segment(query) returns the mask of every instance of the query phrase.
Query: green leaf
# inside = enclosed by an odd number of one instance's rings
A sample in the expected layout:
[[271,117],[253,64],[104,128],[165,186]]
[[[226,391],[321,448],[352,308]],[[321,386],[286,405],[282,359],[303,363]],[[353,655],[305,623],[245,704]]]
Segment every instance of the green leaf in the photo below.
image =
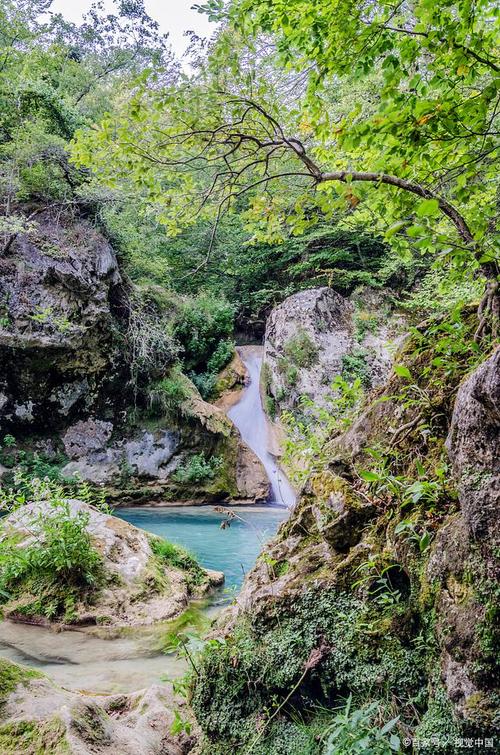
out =
[[394,224],[387,229],[385,233],[385,238],[388,240],[392,238],[399,231],[405,227],[406,223],[405,221],[401,221]]
[[393,369],[395,374],[400,377],[403,377],[408,379],[412,379],[412,376],[409,370],[406,366],[402,365],[394,365]]
[[424,226],[420,225],[412,225],[407,228],[407,235],[411,238],[417,238],[421,236],[426,233],[426,229]]
[[399,720],[399,716],[391,720],[382,727],[380,734],[384,735],[390,731],[392,730]]
[[364,480],[368,482],[378,481],[380,479],[380,475],[378,473],[369,471],[367,470],[361,470],[359,473],[360,477]]
[[439,201],[436,199],[426,199],[418,206],[417,211],[417,216],[421,218],[426,217],[432,217],[438,214],[439,210]]
[[431,538],[429,533],[425,532],[422,536],[419,541],[419,548],[420,552],[423,552],[429,547]]

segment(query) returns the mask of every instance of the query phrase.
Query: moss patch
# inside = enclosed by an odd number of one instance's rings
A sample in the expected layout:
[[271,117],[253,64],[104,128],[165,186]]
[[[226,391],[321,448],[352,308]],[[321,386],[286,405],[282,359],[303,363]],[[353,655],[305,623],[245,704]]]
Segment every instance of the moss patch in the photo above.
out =
[[[253,620],[248,617],[240,621],[233,634],[222,643],[210,643],[203,656],[200,675],[194,681],[192,696],[193,709],[207,737],[214,742],[224,740],[238,747],[247,744],[263,711],[270,713],[292,692],[289,703],[282,714],[290,714],[293,706],[304,710],[318,704],[328,706],[351,692],[361,704],[375,694],[389,705],[393,695],[397,694],[402,701],[402,716],[413,717],[413,703],[425,694],[424,654],[401,641],[387,620],[387,610],[366,604],[351,595],[328,590],[311,589],[287,608],[280,606],[278,615]],[[394,616],[402,609],[396,606],[391,609]]]
[[43,674],[35,670],[20,666],[0,658],[0,703],[4,702],[11,693],[20,685],[26,686],[34,679],[43,678]]
[[25,755],[67,755],[71,752],[67,738],[65,726],[59,718],[55,717],[47,722],[22,721],[0,726],[0,751],[5,754],[19,755],[21,752]]

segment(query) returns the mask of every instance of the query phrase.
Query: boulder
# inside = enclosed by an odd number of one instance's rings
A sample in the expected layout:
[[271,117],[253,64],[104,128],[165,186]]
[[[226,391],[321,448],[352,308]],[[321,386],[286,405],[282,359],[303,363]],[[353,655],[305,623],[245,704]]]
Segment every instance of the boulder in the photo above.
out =
[[85,480],[98,484],[110,485],[118,483],[122,476],[131,476],[160,481],[166,480],[176,464],[169,463],[179,447],[179,432],[167,429],[158,429],[154,431],[138,430],[129,438],[122,438],[108,444],[112,429],[111,423],[90,419],[86,421],[81,421],[70,427],[63,437],[63,442],[67,455],[74,460],[62,467],[61,474],[67,478],[78,475]]
[[324,287],[299,292],[289,297],[271,311],[266,326],[264,352],[264,378],[266,390],[280,408],[293,408],[301,395],[306,395],[316,403],[323,403],[332,381],[342,370],[342,359],[352,346],[352,303],[331,289]]
[[[394,347],[400,338],[398,334],[405,326],[401,316],[380,316],[387,304],[383,293],[368,288],[357,294],[353,302],[328,287],[301,291],[289,297],[271,311],[266,324],[263,376],[263,387],[273,406],[278,411],[298,408],[300,397],[305,396],[319,406],[328,408],[332,381],[340,374],[350,381],[359,376],[365,388],[384,384],[393,362]],[[361,315],[366,316],[369,327],[364,325]]]
[[261,461],[245,442],[240,441],[238,445],[237,463],[236,470],[236,482],[239,496],[244,500],[250,500],[253,502],[266,502],[270,494],[270,482],[265,469]]
[[[93,544],[103,559],[105,583],[89,600],[76,606],[72,623],[96,624],[101,623],[114,626],[143,625],[174,618],[185,609],[192,594],[203,594],[223,580],[221,573],[204,571],[204,576],[198,588],[192,589],[189,572],[172,567],[154,555],[151,544],[154,537],[126,522],[79,500],[67,500],[71,517],[82,511],[88,518],[87,528]],[[2,532],[9,536],[15,535],[20,547],[28,546],[39,533],[41,520],[54,513],[53,502],[46,500],[25,504],[2,521]],[[4,607],[4,614],[11,618],[23,619],[20,611],[33,597],[28,595],[12,601]]]

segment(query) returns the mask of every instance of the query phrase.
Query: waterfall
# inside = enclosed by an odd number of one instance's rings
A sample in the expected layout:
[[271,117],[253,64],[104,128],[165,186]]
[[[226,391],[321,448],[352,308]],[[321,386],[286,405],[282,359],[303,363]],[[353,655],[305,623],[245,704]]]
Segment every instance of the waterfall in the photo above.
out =
[[260,375],[262,364],[262,347],[241,347],[238,352],[247,370],[249,377],[249,381],[240,400],[228,411],[228,415],[240,432],[242,438],[261,461],[267,473],[271,487],[271,502],[291,508],[295,502],[296,494],[286,476],[277,463],[275,458],[269,451],[269,436],[270,430],[269,421],[263,409],[260,390]]

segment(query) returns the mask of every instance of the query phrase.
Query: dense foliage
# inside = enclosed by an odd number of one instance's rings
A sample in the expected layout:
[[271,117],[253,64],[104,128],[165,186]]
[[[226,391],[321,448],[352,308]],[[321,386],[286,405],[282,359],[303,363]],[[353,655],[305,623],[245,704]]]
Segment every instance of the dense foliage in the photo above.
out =
[[[146,195],[171,235],[206,219],[214,223],[207,240],[205,266],[214,252],[218,227],[229,212],[243,214],[256,242],[282,243],[290,233],[300,236],[320,220],[336,221],[349,228],[377,227],[395,252],[439,259],[439,266],[450,263],[459,279],[480,270],[491,281],[498,275],[495,240],[498,79],[498,65],[495,58],[496,10],[489,2],[447,2],[443,8],[427,2],[392,4],[380,1],[369,12],[362,3],[296,2],[285,5],[275,1],[225,3],[215,0],[207,5],[210,13],[225,23],[206,66],[193,79],[159,91],[145,85],[119,113],[109,115],[94,132],[80,132],[74,151],[79,164],[92,164],[104,180],[114,187],[130,175],[144,187]],[[487,306],[489,319],[497,317],[496,286]]]

